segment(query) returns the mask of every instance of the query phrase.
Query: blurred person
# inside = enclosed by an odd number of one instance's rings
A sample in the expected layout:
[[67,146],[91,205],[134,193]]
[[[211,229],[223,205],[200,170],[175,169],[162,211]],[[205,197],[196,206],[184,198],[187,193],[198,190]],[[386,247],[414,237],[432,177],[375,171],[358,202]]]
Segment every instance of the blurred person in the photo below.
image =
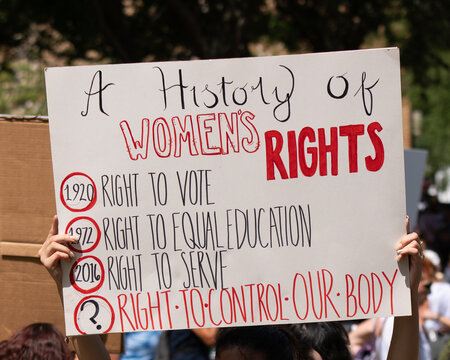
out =
[[423,324],[424,329],[430,344],[431,356],[432,360],[436,360],[443,349],[450,340],[450,317],[445,316],[431,310],[430,305],[428,299],[420,308],[420,314],[421,324]]
[[449,256],[446,262],[446,265],[444,269],[444,279],[446,282],[450,282],[450,256]]
[[147,331],[143,332],[137,332],[125,333],[123,337],[124,341],[124,354],[120,355],[115,359],[126,360],[154,360],[158,344],[161,331]]
[[[450,249],[450,204],[442,204],[443,218],[443,223],[437,233],[436,240],[436,245],[433,249],[436,251],[440,258],[442,264],[446,267],[449,259]],[[440,269],[444,271],[447,269]]]
[[215,344],[218,330],[217,328],[203,328],[199,329],[172,330],[167,332],[170,358],[172,360],[209,360],[210,356],[210,351]]
[[155,360],[210,360],[216,340],[217,330],[216,328],[199,328],[197,329],[167,330],[162,332],[155,356]]
[[439,354],[450,339],[450,284],[443,280],[443,276],[441,272],[441,266],[440,259],[437,253],[432,250],[424,250],[425,259],[430,260],[424,262],[424,269],[429,266],[428,273],[434,274],[433,279],[427,299],[421,306],[419,311],[421,323],[426,331],[431,347],[432,359],[437,359]]
[[352,360],[348,347],[348,337],[345,328],[338,322],[321,322],[316,323],[241,327],[220,329],[216,349],[216,360],[240,359],[291,360]]
[[446,360],[450,359],[450,340],[445,346],[439,355],[438,360]]
[[[349,335],[352,348],[354,355],[358,353],[360,347],[367,343],[372,345],[373,356],[375,360],[387,360],[391,341],[393,339],[394,317],[387,317],[389,318],[368,319],[359,324],[355,329],[351,331]],[[419,360],[432,360],[431,349],[430,343],[426,334],[424,327],[423,312],[423,308],[427,301],[427,297],[430,293],[430,289],[434,278],[435,268],[429,259],[424,257],[421,278],[418,288],[418,295],[417,299],[419,308]]]
[[69,348],[65,342],[62,334],[54,325],[46,323],[35,323],[20,329],[8,339],[0,342],[0,359],[5,360],[74,360],[75,354]]
[[304,330],[304,335],[311,344],[315,351],[320,355],[323,360],[351,360],[352,358],[349,348],[349,340],[347,332],[341,323],[337,322],[321,322],[317,323],[306,323],[301,325]]
[[442,227],[444,223],[444,214],[436,196],[428,196],[425,210],[419,213],[418,222],[418,227],[428,247],[433,249],[436,245],[436,241],[437,233]]
[[290,325],[270,325],[267,326],[233,327],[220,329],[217,341],[216,352],[216,360],[245,360],[249,359],[262,360],[317,360],[321,359],[320,355],[313,349],[311,344],[305,336],[301,328]]

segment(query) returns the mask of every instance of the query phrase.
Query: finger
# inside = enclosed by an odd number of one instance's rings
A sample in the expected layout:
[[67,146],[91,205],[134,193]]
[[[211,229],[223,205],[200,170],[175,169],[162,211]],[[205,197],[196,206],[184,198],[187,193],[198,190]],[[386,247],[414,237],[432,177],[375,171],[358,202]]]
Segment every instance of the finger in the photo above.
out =
[[70,260],[70,259],[69,255],[61,252],[56,252],[49,257],[43,262],[45,267],[48,269],[52,268],[56,264],[57,264],[59,260],[63,259],[64,260]]
[[52,225],[49,232],[49,236],[56,235],[58,232],[58,225],[59,223],[57,215],[54,215]]
[[49,254],[51,254],[55,252],[62,252],[68,254],[72,259],[74,256],[73,252],[66,246],[62,244],[58,243],[53,243],[51,247],[47,250],[49,250]]
[[398,252],[397,253],[397,261],[399,261],[405,257],[410,257],[411,261],[414,262],[416,258],[417,260],[422,258],[423,254],[421,257],[419,249],[415,248],[405,248]]
[[61,243],[67,243],[65,242],[73,243],[77,243],[79,239],[79,236],[75,235],[72,236],[68,234],[57,234],[59,235],[54,235],[49,238],[48,241],[49,244],[54,242]]
[[421,251],[422,251],[421,242],[420,244],[420,240],[417,236],[417,238],[407,239],[409,240],[405,241],[403,247],[399,250],[402,251],[408,248],[408,249],[412,247],[412,248],[416,248]]
[[415,257],[418,258],[423,261],[424,256],[423,254],[423,250],[419,242],[417,241],[412,241],[403,248],[399,250],[397,250],[398,259],[400,259],[405,256],[410,255],[413,262]]
[[410,219],[408,215],[406,217],[406,234],[409,234],[410,232]]
[[49,253],[44,256],[41,256],[41,261],[45,267],[49,270],[59,267],[59,260],[62,259],[69,261],[74,258],[74,254],[69,251],[69,252],[62,250],[60,251],[54,251]]
[[73,258],[75,257],[74,253],[67,247],[64,245],[57,243],[52,243],[51,246],[50,246],[43,250],[43,251],[40,255],[43,260],[50,258],[53,254],[58,253],[62,253],[67,255],[68,257]]
[[414,232],[403,236],[401,238],[397,244],[396,248],[398,250],[404,247],[413,242],[418,242],[416,243],[420,244],[420,240],[418,234]]
[[421,255],[421,249],[415,246],[408,246],[398,251],[397,252],[398,256],[403,257],[407,255],[413,255],[411,256],[417,255]]
[[67,234],[60,234],[58,235],[53,235],[46,239],[46,240],[39,250],[38,254],[41,259],[42,260],[51,255],[55,250],[55,244],[59,245],[58,249],[61,249],[61,251],[68,252],[70,251],[66,243],[77,244],[80,237],[76,236],[71,236]]

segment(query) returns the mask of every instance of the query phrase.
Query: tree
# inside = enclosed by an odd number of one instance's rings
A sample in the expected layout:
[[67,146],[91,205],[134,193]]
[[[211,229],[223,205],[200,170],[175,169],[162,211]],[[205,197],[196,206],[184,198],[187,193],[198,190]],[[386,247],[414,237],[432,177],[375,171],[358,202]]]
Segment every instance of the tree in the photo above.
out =
[[[11,0],[1,2],[0,18],[5,19],[6,31],[2,32],[5,46],[17,46],[18,42],[9,42],[5,40],[19,37],[25,40],[30,29],[25,26],[26,22],[46,25],[34,28],[36,43],[40,51],[47,50],[58,56],[65,56],[69,61],[79,58],[83,59],[89,56],[89,52],[95,51],[100,58],[107,58],[114,62],[136,62],[148,59],[161,60],[250,56],[247,44],[257,39],[263,30],[266,15],[259,10],[265,3],[261,0],[231,1],[219,0],[215,1],[177,0],[158,1],[138,0],[81,0],[47,1],[38,0],[31,3],[23,0]],[[16,10],[19,8],[27,9],[26,14]],[[61,46],[62,41],[71,46]]]
[[[421,109],[422,117],[422,122],[419,133],[415,139],[415,146],[429,150],[428,159],[429,173],[433,174],[440,169],[450,165],[450,115],[449,111],[450,97],[450,72],[444,68],[440,67],[432,67],[421,77],[429,79],[426,87],[419,84],[410,84],[411,88],[408,92],[417,109]],[[446,59],[450,61],[450,52],[446,52]]]
[[440,51],[449,47],[450,27],[448,17],[450,6],[448,2],[428,2],[420,0],[366,0],[332,0],[325,2],[306,0],[101,0],[70,0],[60,1],[36,0],[32,2],[24,0],[0,0],[0,41],[3,55],[10,49],[32,42],[41,53],[44,49],[70,61],[89,58],[94,51],[100,59],[108,59],[112,62],[133,62],[151,59],[161,60],[250,56],[249,45],[264,38],[267,42],[280,41],[291,51],[327,51],[357,49],[363,45],[369,35],[376,33],[384,37],[391,46],[397,44],[401,47],[403,64],[408,68],[423,70],[431,65],[448,66],[440,55]]
[[[357,49],[366,46],[400,46],[402,66],[412,75],[412,83],[405,87],[406,93],[411,92],[415,109],[420,107],[424,114],[424,130],[417,143],[428,148],[433,154],[449,150],[443,145],[450,142],[446,131],[437,131],[450,126],[447,96],[448,83],[435,74],[449,70],[450,36],[450,2],[417,0],[330,0],[325,2],[309,0],[80,0],[34,0],[0,0],[0,70],[8,70],[12,60],[18,57],[33,59],[48,59],[49,55],[65,64],[71,64],[81,59],[86,62],[132,62],[203,58],[218,58],[251,56],[251,45],[257,43],[279,43],[291,52],[313,52]],[[443,103],[435,104],[435,96]],[[432,137],[438,137],[440,141],[432,141]]]

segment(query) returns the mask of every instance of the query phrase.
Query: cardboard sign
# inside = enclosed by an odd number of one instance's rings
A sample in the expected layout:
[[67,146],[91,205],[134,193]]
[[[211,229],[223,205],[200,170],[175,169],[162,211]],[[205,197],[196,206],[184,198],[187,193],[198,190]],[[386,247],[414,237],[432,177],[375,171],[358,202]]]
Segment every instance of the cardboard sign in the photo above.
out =
[[[49,128],[47,122],[30,120],[20,121],[0,120],[0,254],[0,341],[6,340],[21,328],[34,323],[45,322],[54,324],[64,334],[64,319],[63,308],[54,281],[40,262],[38,252],[48,232],[52,217],[55,213],[55,204],[49,133]],[[106,338],[106,348],[111,353],[120,353],[123,348],[121,334],[109,334]]]
[[61,231],[80,236],[80,245],[71,247],[77,258],[64,269],[64,296],[67,333],[125,332],[146,330],[341,320],[380,316],[410,314],[407,263],[398,268],[394,245],[404,232],[405,206],[399,55],[398,48],[376,50],[222,60],[89,66],[46,69],[46,81],[57,209]]

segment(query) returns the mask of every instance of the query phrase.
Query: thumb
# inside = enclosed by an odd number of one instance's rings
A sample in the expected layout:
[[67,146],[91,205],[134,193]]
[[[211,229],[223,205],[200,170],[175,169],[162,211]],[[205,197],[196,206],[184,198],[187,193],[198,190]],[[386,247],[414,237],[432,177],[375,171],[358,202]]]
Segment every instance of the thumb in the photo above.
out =
[[410,232],[410,219],[408,215],[406,217],[406,233],[409,234]]

